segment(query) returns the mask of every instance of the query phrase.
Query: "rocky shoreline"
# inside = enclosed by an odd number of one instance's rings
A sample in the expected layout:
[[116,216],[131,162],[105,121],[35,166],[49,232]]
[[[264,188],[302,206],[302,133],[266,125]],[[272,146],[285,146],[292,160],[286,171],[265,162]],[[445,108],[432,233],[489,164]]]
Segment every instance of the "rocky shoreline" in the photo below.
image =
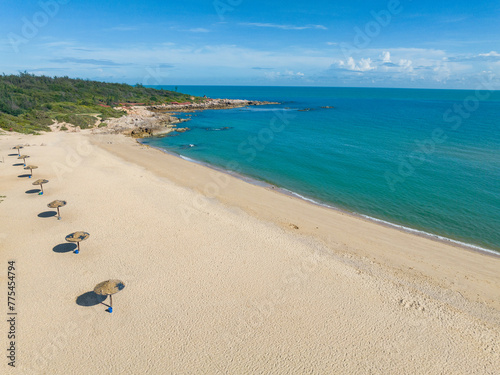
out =
[[137,138],[156,136],[173,132],[184,132],[190,129],[186,127],[178,127],[178,124],[191,120],[189,119],[180,119],[172,115],[172,113],[189,112],[212,109],[226,109],[275,104],[280,104],[275,102],[243,100],[239,99],[207,99],[201,102],[195,102],[177,103],[148,106],[125,106],[115,107],[115,109],[127,112],[127,115],[120,118],[109,119],[105,121],[106,126],[98,127],[92,129],[92,133],[97,134],[115,134],[119,133],[131,136]]
[[224,109],[239,108],[249,106],[256,106],[276,104],[281,104],[277,102],[259,101],[236,99],[207,99],[202,102],[196,102],[176,103],[153,106],[149,107],[152,111],[159,112],[190,112],[211,109]]

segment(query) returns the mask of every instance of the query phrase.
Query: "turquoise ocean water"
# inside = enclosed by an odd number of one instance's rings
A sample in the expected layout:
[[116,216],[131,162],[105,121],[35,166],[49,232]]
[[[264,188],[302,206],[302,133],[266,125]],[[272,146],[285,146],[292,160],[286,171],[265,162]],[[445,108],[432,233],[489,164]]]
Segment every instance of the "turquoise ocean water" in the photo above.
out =
[[273,87],[178,86],[178,91],[194,95],[211,97],[276,101],[281,104],[225,110],[214,110],[192,113],[191,121],[185,123],[191,130],[174,137],[145,139],[144,143],[193,159],[276,185],[308,199],[397,225],[500,252],[500,91],[480,91],[353,88]]

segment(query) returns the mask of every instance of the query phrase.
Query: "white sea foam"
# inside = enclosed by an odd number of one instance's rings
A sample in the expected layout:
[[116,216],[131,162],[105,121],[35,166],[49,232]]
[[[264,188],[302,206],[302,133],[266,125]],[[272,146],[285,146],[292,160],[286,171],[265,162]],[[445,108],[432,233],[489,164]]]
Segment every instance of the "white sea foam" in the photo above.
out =
[[276,108],[278,107],[272,108],[267,107],[265,108],[248,107],[245,107],[238,109],[242,111],[263,112],[267,112],[286,111],[295,111],[299,109],[297,108]]
[[[340,208],[320,202],[287,189],[283,188],[279,188],[280,191],[286,194],[291,195],[303,200],[319,206],[347,213],[356,216],[365,218],[365,219],[407,232],[445,242],[449,242],[462,247],[499,256],[499,252],[456,240],[419,230],[393,223],[366,215],[340,209]],[[223,172],[255,185],[267,187],[272,185],[248,176],[241,175],[235,172],[211,165],[207,163],[200,161],[178,154],[170,152],[160,147],[152,146],[155,148],[172,155],[179,157],[184,160],[194,163],[206,166],[213,169]]]
[[316,205],[344,212],[365,218],[365,219],[376,222],[407,232],[414,233],[419,235],[436,239],[441,241],[448,242],[467,248],[473,249],[479,251],[489,253],[498,256],[499,254],[498,252],[475,245],[455,240],[442,236],[434,234],[397,224],[387,221],[362,214],[358,214],[354,212],[349,212],[338,208],[334,206],[319,202],[313,199],[304,196],[292,191],[283,188],[282,191],[306,201],[310,202]]
[[182,159],[187,161],[199,164],[203,164],[201,163],[200,162],[185,156],[181,155],[175,155],[178,156]]

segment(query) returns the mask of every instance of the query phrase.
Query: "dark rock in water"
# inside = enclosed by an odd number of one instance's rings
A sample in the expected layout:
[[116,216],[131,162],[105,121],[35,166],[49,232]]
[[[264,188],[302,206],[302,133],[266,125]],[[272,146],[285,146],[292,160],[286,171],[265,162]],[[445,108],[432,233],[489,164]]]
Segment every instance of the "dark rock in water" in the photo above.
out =
[[180,136],[180,133],[174,132],[169,132],[171,133],[166,133],[157,135],[156,137],[158,138],[162,138],[173,137]]
[[332,106],[322,106],[321,108],[328,109],[332,109],[336,107]]
[[131,136],[136,138],[140,138],[149,137],[153,135],[153,130],[152,128],[144,127],[138,127],[134,129],[133,129],[131,133]]
[[206,127],[208,128],[204,128],[204,130],[209,131],[222,131],[232,129],[232,127],[226,127],[218,128],[214,128]]

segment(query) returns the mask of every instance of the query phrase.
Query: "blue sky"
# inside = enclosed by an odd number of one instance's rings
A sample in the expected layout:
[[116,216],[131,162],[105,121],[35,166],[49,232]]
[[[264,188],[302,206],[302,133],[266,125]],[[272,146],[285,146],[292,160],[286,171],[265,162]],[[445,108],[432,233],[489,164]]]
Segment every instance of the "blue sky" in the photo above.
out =
[[442,2],[426,0],[350,1],[340,0],[312,1],[208,0],[203,1],[57,0],[2,0],[0,32],[0,71],[7,74],[26,71],[38,74],[76,77],[134,84],[165,85],[263,85],[446,88],[475,88],[485,79],[493,88],[500,89],[500,1],[487,0],[475,2],[459,0]]

